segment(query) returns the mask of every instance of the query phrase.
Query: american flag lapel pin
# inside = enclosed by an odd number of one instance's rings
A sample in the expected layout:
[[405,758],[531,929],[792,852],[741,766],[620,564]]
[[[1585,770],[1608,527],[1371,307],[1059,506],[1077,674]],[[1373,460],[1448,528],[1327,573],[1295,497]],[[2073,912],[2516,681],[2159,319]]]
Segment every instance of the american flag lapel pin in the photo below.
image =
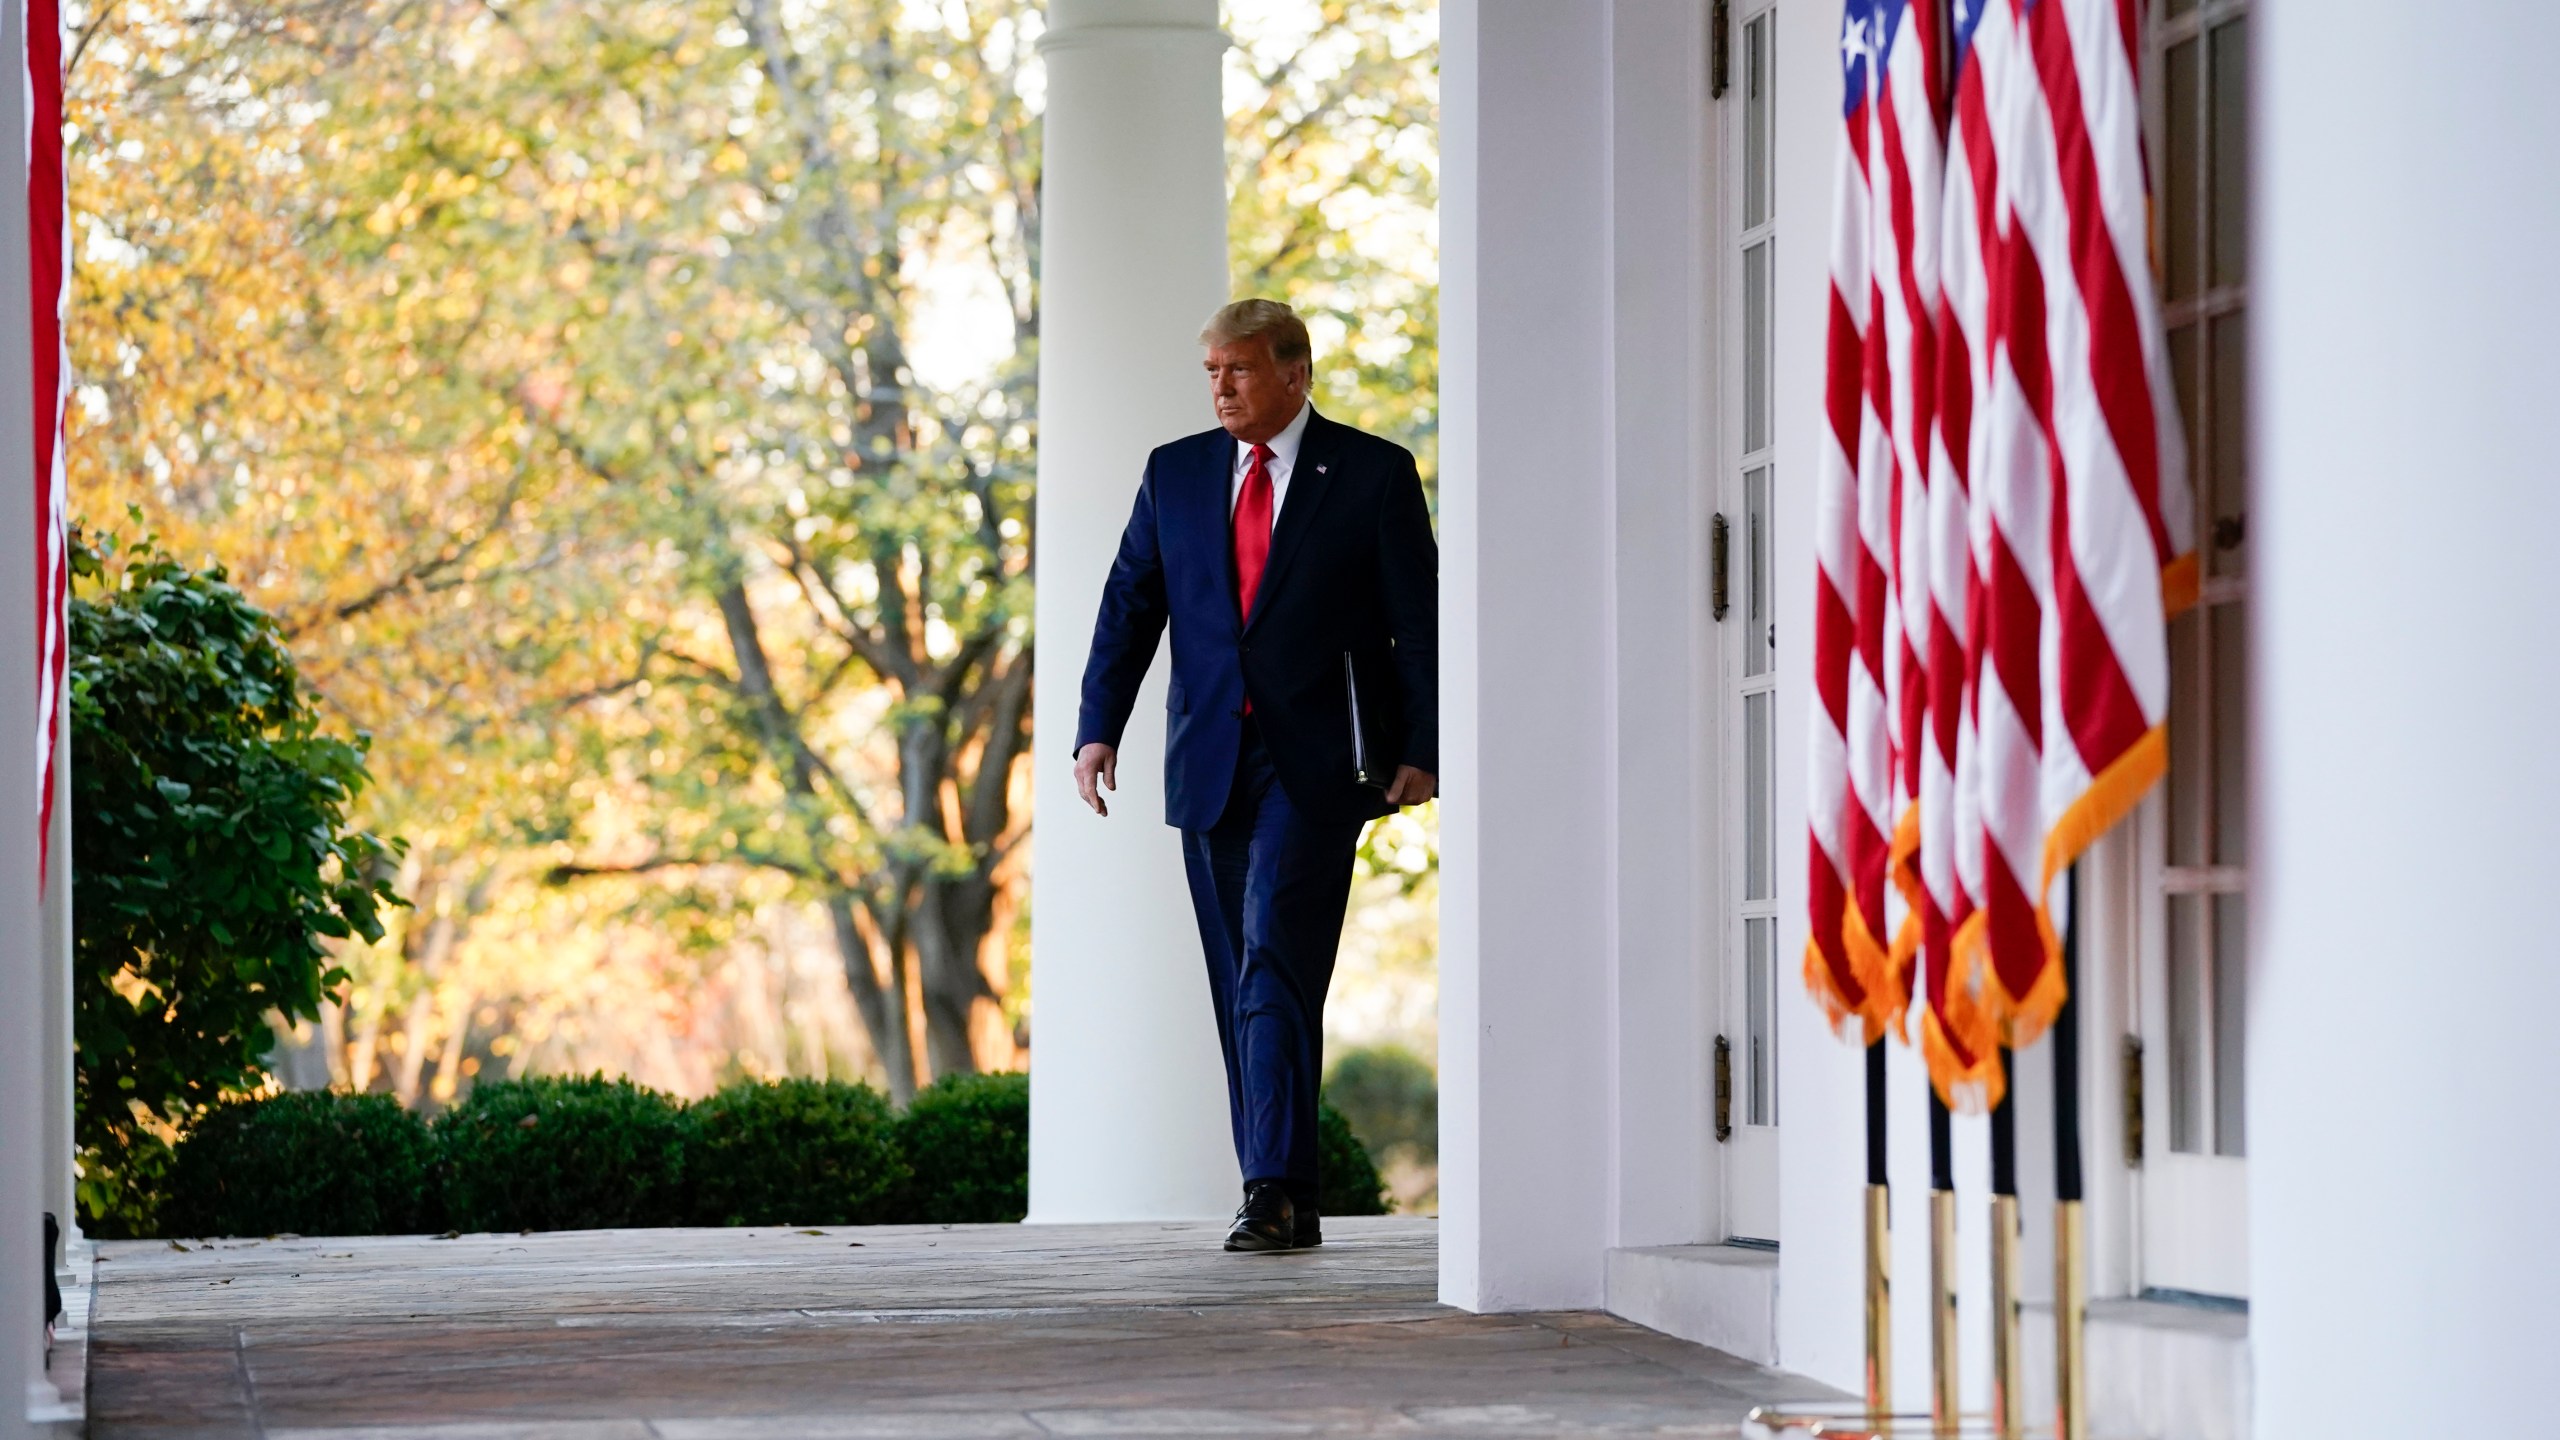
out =
[[1315,467],[1316,473],[1321,474],[1327,473],[1328,465],[1321,463]]

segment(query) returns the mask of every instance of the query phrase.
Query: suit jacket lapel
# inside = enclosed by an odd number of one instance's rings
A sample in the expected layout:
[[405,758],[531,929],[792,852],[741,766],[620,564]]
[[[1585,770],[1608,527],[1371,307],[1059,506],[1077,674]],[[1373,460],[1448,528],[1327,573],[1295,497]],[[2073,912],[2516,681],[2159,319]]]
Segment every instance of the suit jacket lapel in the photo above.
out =
[[1213,434],[1200,451],[1199,467],[1190,494],[1186,496],[1186,527],[1202,546],[1215,548],[1219,573],[1224,576],[1222,613],[1240,633],[1241,623],[1236,613],[1237,578],[1235,574],[1232,517],[1229,507],[1236,442],[1222,434]]
[[1331,470],[1338,461],[1335,427],[1318,412],[1310,415],[1288,483],[1288,490],[1275,524],[1272,546],[1251,615],[1244,621],[1247,629],[1267,610],[1271,597],[1314,522],[1313,518],[1332,480]]

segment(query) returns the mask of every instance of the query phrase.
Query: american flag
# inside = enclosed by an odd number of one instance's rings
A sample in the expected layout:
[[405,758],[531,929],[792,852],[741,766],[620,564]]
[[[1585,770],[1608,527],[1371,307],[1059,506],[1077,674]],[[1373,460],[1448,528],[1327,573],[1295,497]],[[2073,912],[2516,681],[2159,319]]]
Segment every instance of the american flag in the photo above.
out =
[[[1946,21],[1952,90],[1932,92],[1938,20],[1924,5],[1848,0],[1843,29],[1846,130],[1834,231],[1830,419],[1819,507],[1810,982],[1836,1023],[1852,1010],[1879,1024],[1900,997],[1870,977],[1882,937],[1918,933],[1925,1051],[1950,1104],[1997,1103],[1996,1044],[2027,1044],[2049,1024],[2064,998],[2054,906],[2058,878],[2165,771],[2166,617],[2195,594],[2191,504],[2148,257],[2148,193],[2135,71],[2141,0],[1954,0]],[[1916,923],[1889,931],[1883,886],[1865,887],[1872,843],[1908,835],[1910,848],[1885,842]],[[1899,345],[1891,307],[1925,294],[1928,350]],[[1917,108],[1942,121],[1923,141],[1897,125]],[[1898,187],[1923,171],[1944,177],[1925,202]],[[1935,244],[1915,245],[1900,220],[1926,215]],[[1929,103],[1896,105],[1896,84],[1917,86]],[[1870,784],[1879,751],[1888,785]]]
[[1844,138],[1836,173],[1827,364],[1828,434],[1818,466],[1816,684],[1810,775],[1812,936],[1806,959],[1806,981],[1836,1026],[1857,1013],[1871,1036],[1899,1023],[1910,990],[1907,967],[1919,944],[1917,801],[1930,619],[1925,583],[1928,457],[1934,445],[1938,222],[1943,127],[1935,0],[1850,0],[1843,22]]
[[37,542],[38,705],[39,855],[48,866],[56,764],[65,738],[60,732],[61,694],[67,678],[69,567],[66,479],[61,425],[66,394],[63,320],[67,298],[67,199],[63,140],[63,79],[59,0],[26,0],[24,61],[29,101],[28,202],[32,304],[33,408],[36,415],[34,493]]
[[1977,985],[1953,984],[1955,936],[1967,932],[1982,884],[1976,652],[1970,645],[1982,596],[1972,530],[1971,478],[1976,471],[1975,397],[1988,391],[1988,248],[1997,241],[1998,167],[1977,37],[1987,0],[1952,0],[1950,43],[1950,120],[1941,217],[1937,443],[1931,457],[1926,567],[1935,616],[1927,680],[1928,739],[1920,789],[1921,873],[1924,890],[1920,1043],[1942,1093],[1975,1104],[1995,1103],[2002,1080],[1990,1014]]

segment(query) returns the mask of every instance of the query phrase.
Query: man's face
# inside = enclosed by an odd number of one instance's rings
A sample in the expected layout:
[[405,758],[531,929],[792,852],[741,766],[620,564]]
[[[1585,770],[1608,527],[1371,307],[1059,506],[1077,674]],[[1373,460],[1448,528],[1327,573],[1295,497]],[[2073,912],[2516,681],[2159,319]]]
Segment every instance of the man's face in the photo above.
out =
[[1267,338],[1210,347],[1205,362],[1214,410],[1221,426],[1239,441],[1248,444],[1264,442],[1279,434],[1296,416],[1306,397],[1310,367],[1303,361],[1283,365],[1274,358]]

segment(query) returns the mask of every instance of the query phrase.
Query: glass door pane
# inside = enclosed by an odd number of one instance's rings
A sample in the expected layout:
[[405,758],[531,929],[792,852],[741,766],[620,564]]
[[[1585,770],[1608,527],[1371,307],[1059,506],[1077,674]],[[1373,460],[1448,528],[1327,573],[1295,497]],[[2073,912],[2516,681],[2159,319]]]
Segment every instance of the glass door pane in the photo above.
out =
[[1745,952],[1746,970],[1745,1123],[1759,1127],[1777,1124],[1775,1007],[1777,990],[1776,925],[1775,918],[1753,918],[1745,921]]

